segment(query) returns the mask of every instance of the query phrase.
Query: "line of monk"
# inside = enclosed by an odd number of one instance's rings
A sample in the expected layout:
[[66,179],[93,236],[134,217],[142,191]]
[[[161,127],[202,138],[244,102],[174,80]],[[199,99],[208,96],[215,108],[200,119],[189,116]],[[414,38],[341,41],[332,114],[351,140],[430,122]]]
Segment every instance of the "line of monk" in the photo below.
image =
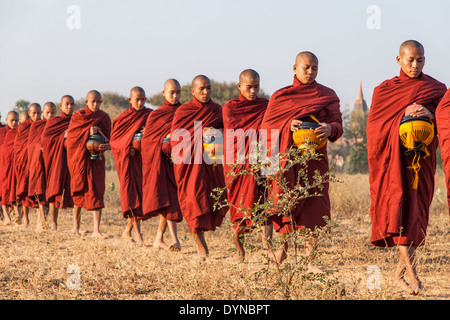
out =
[[[239,148],[248,156],[253,142],[260,139],[260,130],[278,130],[278,151],[283,154],[293,145],[293,134],[302,123],[315,119],[319,125],[314,131],[319,139],[335,142],[343,135],[343,128],[339,97],[333,90],[316,82],[320,60],[310,51],[299,52],[295,59],[293,83],[276,91],[269,100],[258,96],[260,89],[260,76],[255,70],[247,69],[240,73],[238,85],[240,95],[221,106],[211,99],[211,81],[206,75],[198,75],[192,81],[192,100],[180,104],[181,84],[175,79],[166,80],[162,93],[165,98],[163,105],[153,110],[145,106],[146,94],[142,87],[132,87],[128,101],[131,106],[112,121],[107,113],[101,110],[102,98],[100,92],[93,90],[87,94],[85,108],[74,113],[74,99],[69,95],[63,96],[59,105],[61,112],[57,117],[54,103],[45,103],[43,110],[38,103],[31,104],[28,111],[19,114],[13,110],[6,115],[6,126],[0,127],[0,194],[5,225],[11,223],[10,213],[14,212],[18,223],[29,224],[28,212],[35,207],[38,212],[38,227],[42,228],[48,218],[51,230],[57,230],[58,209],[73,208],[73,232],[80,235],[81,209],[94,212],[93,237],[106,238],[99,230],[105,194],[105,159],[101,154],[111,149],[120,183],[121,212],[126,221],[122,237],[128,241],[142,245],[141,221],[158,217],[160,223],[152,247],[177,251],[181,249],[176,225],[185,219],[202,259],[210,254],[204,232],[216,230],[222,223],[228,210],[233,227],[233,237],[239,261],[246,257],[241,235],[251,230],[251,222],[241,209],[253,207],[268,196],[277,204],[280,190],[278,185],[267,188],[258,184],[252,176],[242,176],[232,179]],[[415,250],[425,242],[430,206],[434,192],[434,175],[436,171],[436,152],[439,140],[448,190],[450,190],[450,94],[445,85],[422,72],[425,62],[424,47],[414,39],[401,44],[397,60],[401,74],[385,81],[375,88],[367,124],[367,144],[371,203],[370,214],[372,221],[371,243],[375,246],[399,247],[399,260],[395,276],[395,285],[415,295],[422,287],[415,268]],[[305,227],[312,230],[326,225],[330,212],[329,183],[325,183],[318,191],[320,195],[302,199],[290,210],[291,218],[271,214],[262,226],[262,238],[265,245],[272,239],[273,231],[283,235]],[[437,134],[427,148],[427,155],[421,159],[418,188],[410,187],[417,174],[411,168],[411,161],[400,144],[398,128],[404,116],[427,118],[435,124]],[[218,131],[223,138],[223,159],[231,159],[224,163],[215,158],[202,162],[205,134]],[[308,162],[307,179],[312,180],[317,172],[326,176],[329,169],[326,144],[316,150],[321,160]],[[302,165],[298,164],[283,173],[288,185],[294,189]],[[85,144],[94,134],[103,138],[98,147],[99,156],[93,159]],[[225,188],[221,200],[228,199],[229,207],[214,208],[215,200],[210,195],[215,188]],[[281,264],[288,256],[289,244],[287,240],[273,258]],[[242,142],[227,133],[238,131],[254,133]],[[307,246],[307,257],[314,250],[316,239],[312,238]],[[307,268],[312,272],[323,272],[310,261]],[[172,244],[165,244],[164,235],[168,228]],[[250,168],[247,159],[240,168]]]

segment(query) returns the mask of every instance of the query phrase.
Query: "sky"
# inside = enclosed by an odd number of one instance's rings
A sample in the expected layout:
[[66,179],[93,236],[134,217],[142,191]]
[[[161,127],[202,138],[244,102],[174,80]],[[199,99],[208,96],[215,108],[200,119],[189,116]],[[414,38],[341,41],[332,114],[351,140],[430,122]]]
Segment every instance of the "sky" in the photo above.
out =
[[253,68],[261,75],[261,88],[269,94],[292,83],[294,74],[292,69],[296,54],[301,51],[312,51],[319,57],[319,73],[316,81],[335,90],[341,101],[342,111],[353,107],[360,83],[369,108],[373,89],[380,83],[399,74],[399,67],[395,60],[400,45],[404,40],[415,39],[424,45],[426,58],[425,73],[450,86],[450,64],[447,60],[450,49],[450,0],[419,1],[415,0],[318,0],[314,1],[292,0],[174,0],[170,1],[136,0],[0,0],[0,110],[3,120],[19,99],[43,104],[47,101],[58,102],[63,95],[70,94],[77,100],[85,97],[89,90],[109,91],[128,96],[130,88],[137,85],[144,88],[148,96],[161,92],[164,80],[174,78],[187,85],[197,74],[204,74],[216,81],[237,82],[239,73],[246,68]]

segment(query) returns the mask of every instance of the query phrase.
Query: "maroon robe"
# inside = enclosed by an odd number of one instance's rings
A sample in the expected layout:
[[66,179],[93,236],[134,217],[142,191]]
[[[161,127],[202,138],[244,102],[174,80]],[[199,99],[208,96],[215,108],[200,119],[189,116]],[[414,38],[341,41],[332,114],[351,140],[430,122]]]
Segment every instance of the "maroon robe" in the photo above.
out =
[[[216,201],[211,195],[214,188],[221,188],[225,187],[223,167],[220,163],[216,166],[204,162],[202,155],[202,129],[206,127],[223,128],[221,106],[211,101],[204,104],[200,102],[194,97],[192,100],[180,106],[176,111],[172,122],[171,135],[172,158],[174,161],[174,173],[177,184],[179,200],[182,214],[188,225],[191,233],[197,233],[203,231],[211,231],[220,226],[226,213],[227,209],[214,210],[213,206]],[[189,135],[191,141],[184,141],[181,136],[178,140],[174,135],[174,131],[177,135],[181,130]],[[197,125],[200,125],[197,136],[194,136],[194,121],[198,121]],[[184,152],[180,151],[179,142],[190,151]],[[226,191],[223,196],[226,197]]]
[[404,153],[405,149],[400,145],[399,129],[400,123],[408,106],[414,103],[421,104],[434,113],[439,102],[446,90],[445,85],[425,74],[421,73],[418,78],[410,78],[401,70],[400,75],[385,81],[375,88],[373,96],[366,129],[371,203],[370,211],[372,223],[371,244],[377,246],[410,245],[420,245],[424,243],[428,223],[429,209],[434,193],[434,178],[436,167],[436,150],[439,142],[436,137],[427,148],[430,156],[420,159],[420,166],[418,188],[413,190],[412,185],[415,175],[412,170],[407,169],[411,164],[411,159],[406,157]]
[[1,185],[2,197],[2,205],[16,205],[15,188],[14,158],[14,146],[15,138],[17,134],[17,127],[7,130],[5,137],[4,142],[0,149],[1,164],[0,169]]
[[[339,103],[339,99],[334,91],[314,81],[312,84],[303,84],[294,76],[293,85],[285,87],[275,92],[270,99],[261,127],[263,129],[279,129],[279,154],[285,154],[293,144],[292,132],[290,126],[292,120],[296,119],[306,122],[315,122],[310,118],[311,114],[321,122],[325,122],[331,126],[331,136],[327,139],[332,142],[336,141],[343,133],[342,120]],[[292,219],[296,228],[305,227],[312,230],[316,227],[322,227],[326,225],[325,216],[330,217],[329,183],[323,183],[323,189],[313,188],[309,193],[317,192],[321,195],[301,199],[291,211]],[[321,176],[328,174],[329,170],[327,154],[327,145],[315,151],[321,156],[319,160],[310,160],[307,165],[307,178],[312,184],[315,171],[319,171]],[[275,230],[281,233],[290,233],[293,227],[289,217],[273,214],[270,218],[273,222]],[[292,187],[296,184],[298,171],[302,169],[302,164],[297,164],[284,174],[288,183]],[[271,196],[276,204],[278,199],[275,195],[282,191],[274,182]],[[283,166],[284,162],[280,160],[280,165]],[[274,147],[268,143],[269,148]]]
[[54,203],[56,208],[69,208],[74,206],[73,199],[71,193],[70,184],[71,180],[67,162],[67,151],[65,145],[65,133],[69,126],[71,117],[61,112],[61,115],[48,120],[41,138],[42,143],[46,177],[46,198],[49,203]]
[[28,148],[27,149],[30,128],[33,122],[30,118],[22,123],[17,127],[17,135],[15,139],[14,146],[14,150],[15,154],[14,159],[14,170],[16,182],[15,191],[17,200],[21,202],[25,206],[31,208],[37,207],[37,203],[33,197],[28,195],[29,175]]
[[440,102],[436,109],[436,123],[437,127],[438,139],[440,144],[440,148],[441,156],[443,163],[443,167],[445,175],[445,179],[447,190],[447,195],[449,207],[450,212],[450,126],[450,90],[449,88]]
[[35,198],[40,204],[47,205],[45,194],[46,184],[45,169],[42,150],[41,136],[47,122],[47,119],[34,121],[30,128],[27,148],[28,150],[28,164],[29,170],[28,193],[30,197]]
[[122,213],[124,218],[138,219],[139,220],[143,218],[142,201],[142,157],[140,152],[136,151],[133,157],[129,154],[132,146],[132,142],[134,135],[142,130],[152,109],[144,107],[142,110],[136,110],[130,106],[129,109],[125,110],[113,121],[111,139],[110,141],[111,149],[113,155],[120,184],[120,196]]
[[[258,134],[269,100],[264,98],[260,98],[250,101],[240,94],[239,98],[232,99],[225,104],[222,109],[224,128],[224,157],[225,161],[224,165],[225,181],[227,185],[228,193],[228,200],[231,205],[229,208],[231,221],[233,222],[233,227],[241,231],[246,230],[238,227],[240,224],[244,227],[250,227],[251,223],[250,217],[244,218],[248,210],[252,209],[259,199],[265,193],[263,189],[252,176],[246,175],[238,175],[233,178],[230,173],[231,171],[248,170],[251,166],[248,159],[233,170],[232,168],[236,162],[237,154],[249,155],[249,152],[255,152],[253,142],[258,141]],[[246,136],[239,136],[235,139],[230,135],[233,130],[239,134],[239,128]],[[233,140],[228,139],[233,138]]]
[[[182,222],[182,216],[177,193],[177,185],[175,179],[173,165],[169,156],[163,152],[163,141],[166,136],[170,134],[171,126],[175,112],[181,104],[170,104],[165,100],[163,105],[153,111],[149,116],[146,123],[142,143],[142,148],[143,164],[142,168],[143,178],[143,191],[145,195],[143,202],[143,208],[145,216],[150,217],[155,217],[160,214],[170,221]],[[170,147],[170,142],[164,144]],[[170,148],[166,152],[170,155]]]
[[90,128],[94,126],[98,126],[109,140],[111,129],[111,120],[108,114],[101,110],[93,112],[87,107],[72,114],[66,139],[66,144],[68,159],[68,166],[71,178],[71,189],[74,205],[90,210],[99,210],[104,208],[105,178],[106,178],[105,165],[105,159],[103,155],[101,160],[91,160],[89,152],[85,146],[90,135]]

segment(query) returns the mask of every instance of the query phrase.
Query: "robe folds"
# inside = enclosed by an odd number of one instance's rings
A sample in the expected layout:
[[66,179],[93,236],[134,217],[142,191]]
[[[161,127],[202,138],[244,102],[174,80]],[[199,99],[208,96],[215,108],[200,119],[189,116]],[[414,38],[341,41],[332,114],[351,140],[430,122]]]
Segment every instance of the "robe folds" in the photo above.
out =
[[72,115],[67,134],[66,140],[66,144],[68,160],[68,166],[71,178],[71,192],[73,197],[74,205],[89,210],[99,210],[104,208],[105,178],[106,178],[105,165],[105,159],[103,154],[101,160],[91,160],[89,152],[86,147],[86,143],[89,138],[91,127],[97,126],[109,140],[111,132],[111,120],[108,114],[101,110],[93,112],[87,106],[85,109],[79,110]]
[[[237,154],[247,156],[252,152],[258,151],[253,143],[258,142],[259,130],[269,99],[259,97],[252,101],[247,99],[241,93],[240,96],[227,102],[222,109],[224,129],[224,167],[225,181],[227,186],[230,216],[234,228],[241,232],[249,231],[247,228],[251,226],[251,217],[247,217],[247,210],[252,209],[262,195],[264,197],[264,188],[258,185],[257,181],[252,176],[246,175],[239,175],[232,178],[231,171],[235,172],[251,169],[251,162],[248,157],[242,162],[237,161]],[[236,163],[240,163],[239,165],[233,168]]]
[[143,199],[142,188],[142,159],[141,152],[136,151],[133,157],[129,154],[132,147],[132,141],[135,134],[142,131],[145,125],[148,116],[153,110],[145,107],[140,110],[136,110],[130,106],[130,107],[113,120],[111,138],[110,143],[112,155],[113,155],[120,184],[120,196],[122,213],[124,218],[136,219],[139,220],[143,219],[142,203]]
[[15,186],[14,158],[14,146],[15,138],[17,134],[17,127],[7,130],[3,144],[0,149],[1,164],[0,169],[1,184],[2,198],[2,205],[16,205]]
[[47,205],[45,195],[46,183],[45,168],[43,158],[41,138],[44,128],[48,120],[44,119],[33,122],[30,128],[27,148],[28,150],[28,164],[29,170],[28,193],[29,197],[37,200],[40,204]]
[[[142,144],[142,153],[143,161],[142,165],[143,181],[143,192],[145,196],[143,200],[143,212],[146,217],[155,217],[160,214],[170,221],[182,222],[183,217],[181,211],[177,193],[177,185],[175,180],[173,164],[170,159],[170,157],[163,152],[163,141],[166,136],[170,134],[171,126],[175,112],[181,104],[171,104],[165,100],[163,105],[151,112],[146,122]],[[165,144],[170,147],[170,143]]]
[[[213,231],[220,226],[228,208],[214,210],[213,206],[216,201],[211,195],[214,188],[225,188],[223,165],[208,164],[203,158],[202,141],[202,128],[213,127],[217,129],[223,128],[221,106],[211,100],[207,103],[203,104],[194,97],[192,100],[180,106],[176,111],[172,122],[171,135],[172,158],[174,163],[174,172],[182,214],[188,225],[192,234],[205,231]],[[222,200],[226,198],[226,189],[222,196]],[[185,135],[177,137],[180,133]],[[183,146],[181,151],[179,144]]]
[[53,203],[56,208],[70,208],[74,206],[70,185],[71,181],[67,160],[67,152],[65,144],[65,133],[69,126],[71,116],[61,113],[60,116],[55,117],[48,120],[41,137],[46,177],[46,199],[49,203]]
[[10,129],[9,127],[2,124],[0,124],[0,202],[1,204],[2,190],[3,172],[1,158],[2,160],[2,147],[7,133]]
[[450,211],[450,89],[448,89],[444,96],[437,107],[435,115],[436,119],[437,131],[444,171],[445,175],[445,179],[447,190],[447,197]]
[[25,206],[31,208],[37,207],[37,203],[33,197],[28,192],[29,180],[29,176],[28,145],[29,133],[31,126],[33,122],[30,118],[22,123],[17,127],[17,133],[14,144],[14,170],[16,182],[15,191],[17,200],[21,202]]
[[[321,122],[325,122],[331,126],[331,134],[328,140],[333,142],[340,138],[343,132],[339,98],[333,90],[316,82],[304,85],[294,75],[294,81],[292,85],[280,89],[273,94],[270,100],[261,125],[262,129],[279,129],[279,154],[285,154],[293,144],[292,132],[289,125],[295,119],[305,122],[315,122],[309,117],[313,115]],[[269,218],[273,221],[274,229],[281,233],[290,233],[292,229],[305,227],[312,230],[316,227],[322,227],[326,225],[325,216],[330,217],[329,183],[325,182],[322,189],[316,188],[309,190],[310,194],[318,191],[319,195],[301,199],[291,210],[292,219],[276,213]],[[317,160],[310,160],[307,165],[307,178],[312,184],[315,171],[318,170],[321,176],[327,175],[329,171],[327,152],[327,145],[315,151],[321,158]],[[302,164],[296,164],[283,174],[287,182],[292,188],[296,185],[298,172],[302,168]],[[282,190],[273,181],[271,195],[276,205],[278,200],[277,194]],[[280,161],[280,166],[284,165],[284,161]],[[269,142],[268,149],[273,147]],[[295,222],[293,226],[291,221]]]
[[399,134],[399,127],[407,107],[414,103],[422,105],[434,113],[439,102],[445,92],[445,85],[422,72],[418,78],[410,78],[401,70],[399,75],[383,82],[374,89],[373,97],[366,128],[371,203],[370,212],[372,224],[371,239],[371,244],[375,246],[414,245],[420,245],[424,243],[428,223],[429,209],[434,193],[434,178],[436,167],[436,152],[438,141],[436,136],[427,149],[430,155],[420,159],[420,164],[418,188],[414,190],[412,185],[415,175],[414,171],[407,168],[411,165],[412,159],[404,154],[405,150],[401,144]]

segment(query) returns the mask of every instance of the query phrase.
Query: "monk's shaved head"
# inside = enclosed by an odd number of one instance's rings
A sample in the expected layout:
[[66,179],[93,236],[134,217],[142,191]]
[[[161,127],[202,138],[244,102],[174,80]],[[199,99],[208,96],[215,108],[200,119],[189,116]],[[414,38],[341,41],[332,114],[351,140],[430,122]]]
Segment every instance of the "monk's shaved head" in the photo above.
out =
[[52,102],[46,102],[43,107],[43,109],[47,108],[51,108],[56,110],[56,104]]
[[210,83],[211,82],[209,78],[207,76],[203,75],[197,75],[192,81],[192,85],[193,87],[199,83],[200,82],[206,81]]
[[33,103],[29,105],[29,110],[33,109],[40,110],[42,109],[40,104],[38,103]]
[[6,119],[18,117],[16,118],[19,118],[19,113],[13,110],[11,112],[10,110],[7,114]]
[[64,95],[61,99],[61,103],[64,99],[68,99],[69,101],[72,100],[70,101],[75,101],[73,97],[70,95]]
[[197,75],[192,81],[192,87],[191,91],[193,95],[196,99],[202,103],[208,103],[211,99],[211,91],[212,93],[211,83],[210,79],[206,76],[202,75]]
[[145,93],[144,89],[138,86],[133,87],[130,91],[130,96],[131,96],[135,93],[139,94],[143,94],[145,97]]
[[425,64],[424,48],[422,44],[415,40],[407,40],[401,44],[399,50],[399,54],[396,58],[397,62],[401,67],[401,70],[410,78],[418,78],[422,72]]
[[102,96],[100,92],[96,90],[92,90],[88,92],[87,97],[88,99],[91,95],[91,97],[99,98],[97,97],[101,98]]
[[260,81],[260,77],[259,75],[255,70],[251,69],[247,69],[243,71],[242,71],[239,76],[239,82],[241,83],[245,81],[251,79]]
[[181,86],[178,80],[172,78],[167,80],[166,80],[164,84],[164,89],[171,87],[176,88],[180,88],[181,90]]
[[400,45],[399,51],[399,55],[405,54],[404,53],[404,52],[411,49],[412,48],[419,49],[424,55],[424,50],[425,52],[423,45],[419,42],[415,40],[407,40]]
[[312,84],[315,80],[318,73],[318,64],[319,64],[317,56],[311,52],[307,51],[304,51],[297,54],[295,64],[293,68],[297,79],[303,84]]
[[24,110],[25,111],[21,111],[19,116],[19,120],[21,123],[29,119],[30,117],[28,111]]
[[314,60],[318,64],[319,61],[316,55],[313,53],[309,51],[305,51],[298,53],[296,57],[295,63],[297,64],[306,57]]
[[165,100],[169,103],[173,105],[177,104],[180,102],[181,94],[181,86],[179,82],[175,79],[172,78],[165,81],[164,86],[162,93],[165,98]]
[[17,126],[19,122],[19,113],[13,110],[11,111],[9,111],[7,115],[6,120],[5,120],[8,127],[11,129]]
[[251,101],[256,99],[258,93],[260,89],[260,77],[258,73],[254,70],[250,69],[246,69],[240,73],[239,79],[238,88],[242,96]]

